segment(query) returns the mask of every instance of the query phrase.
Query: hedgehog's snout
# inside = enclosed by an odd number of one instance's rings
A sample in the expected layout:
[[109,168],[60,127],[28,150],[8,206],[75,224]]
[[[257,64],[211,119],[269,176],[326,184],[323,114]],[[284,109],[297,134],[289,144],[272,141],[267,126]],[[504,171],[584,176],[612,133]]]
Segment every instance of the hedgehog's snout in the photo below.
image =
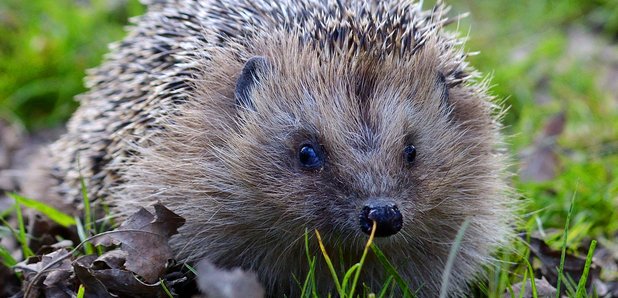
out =
[[401,213],[395,204],[380,204],[376,205],[370,204],[363,207],[359,215],[361,230],[367,234],[371,234],[371,230],[373,226],[373,221],[376,221],[376,226],[375,237],[385,237],[393,235],[400,231],[403,225],[403,218]]

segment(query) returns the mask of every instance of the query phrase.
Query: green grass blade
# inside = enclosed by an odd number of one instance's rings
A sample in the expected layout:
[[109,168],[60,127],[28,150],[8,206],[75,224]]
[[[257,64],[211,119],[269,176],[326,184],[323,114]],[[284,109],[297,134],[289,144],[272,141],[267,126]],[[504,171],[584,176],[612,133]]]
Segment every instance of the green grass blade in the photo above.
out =
[[512,288],[512,287],[509,283],[506,287],[507,290],[511,298],[515,298],[514,291]]
[[377,297],[380,298],[384,298],[390,286],[394,279],[392,275],[390,275],[387,279]]
[[343,291],[334,267],[330,258],[327,253],[318,230],[316,228],[315,232],[318,239],[318,242],[324,258],[327,264],[327,266],[333,278],[334,283],[335,281],[335,286],[339,295],[339,297],[345,297],[345,293]]
[[[3,230],[6,229],[13,237],[17,238],[18,236],[18,232],[12,227],[11,226],[9,222],[8,222],[4,219],[0,217],[0,224],[1,222],[3,226]],[[13,212],[14,210],[14,206],[11,207],[13,208],[7,208]]]
[[89,237],[86,233],[83,225],[79,217],[75,217],[76,223],[76,228],[78,236],[81,242],[84,243],[84,250],[85,254],[90,254],[94,253],[94,248],[93,250],[92,246],[87,240]]
[[15,202],[15,206],[14,206],[18,223],[18,232],[17,239],[18,241],[21,245],[23,254],[25,259],[29,257],[34,255],[34,254],[30,249],[28,246],[27,239],[27,234],[26,234],[24,222],[21,210],[21,206],[18,201],[18,200],[14,198]]
[[494,295],[498,295],[503,292],[506,291],[507,287],[511,286],[509,278],[509,273],[508,266],[505,267],[504,264],[508,264],[511,260],[511,256],[507,254],[503,260],[503,261],[500,267],[500,270],[497,277],[498,277],[498,282],[496,286],[496,292],[494,292]]
[[307,228],[305,228],[305,233],[304,237],[305,245],[305,249],[306,257],[308,262],[311,262],[312,258],[310,253],[309,242],[309,232]]
[[[298,287],[298,288],[303,289],[303,285],[295,274],[292,274],[291,278]],[[301,297],[304,297],[302,293],[302,289],[301,292]]]
[[[81,168],[79,156],[77,158],[77,165],[80,177],[80,189],[82,196],[84,207],[84,222],[82,228],[85,239],[92,235],[93,225],[90,202],[84,178],[81,174]],[[95,250],[93,245],[87,241],[84,246],[86,254],[94,254]]]
[[8,267],[11,267],[18,263],[17,262],[12,256],[8,249],[2,245],[0,245],[0,258],[2,259],[2,263]]
[[80,298],[84,298],[85,296],[85,288],[84,286],[80,284],[79,288],[78,289],[77,296],[75,297]]
[[450,275],[450,273],[454,264],[457,253],[464,235],[470,223],[468,217],[463,223],[456,235],[455,239],[450,251],[445,268],[443,272],[440,293],[440,298],[447,298],[447,292]]
[[87,232],[88,230],[88,235],[91,235],[90,231],[93,229],[93,223],[91,211],[91,207],[89,198],[86,187],[85,182],[83,177],[80,177],[80,186],[83,200],[84,208],[84,225]]
[[[310,269],[307,276],[307,280],[308,284],[307,285],[308,289],[306,290],[311,290],[311,296],[307,292],[307,296],[302,297],[318,297],[317,292],[315,278],[315,273],[316,257],[311,255],[310,251],[309,240],[309,232],[307,228],[305,228],[305,251],[308,262],[310,265]],[[303,290],[303,296],[305,293]]]
[[8,193],[8,196],[16,201],[16,202],[25,207],[36,210],[48,217],[55,222],[65,227],[69,227],[75,225],[75,221],[73,217],[62,212],[53,207],[46,204],[42,202],[24,197],[14,193]]
[[316,260],[315,255],[311,261],[310,260],[309,267],[309,272],[308,272],[302,287],[301,294],[302,297],[317,297],[317,293],[315,287],[315,282],[314,278],[315,272],[315,262]]
[[531,264],[526,257],[524,260],[527,266],[528,271],[531,277],[531,287],[533,298],[538,298],[538,295],[536,286],[536,282],[534,276],[534,271]]
[[[573,208],[576,195],[577,192],[575,191],[572,196],[567,217],[563,234],[563,241],[561,251],[561,256],[560,263],[558,271],[558,278],[556,288],[556,298],[560,298],[560,292],[561,285],[564,269],[564,264],[565,260],[568,232],[571,216],[573,212]],[[576,189],[577,191],[577,186]]]
[[169,290],[166,285],[164,280],[162,279],[160,279],[160,284],[162,288],[166,294],[169,298],[174,298],[174,297]]
[[[20,232],[15,230],[6,220],[1,217],[0,218],[0,222],[9,232],[20,244],[22,243],[20,239]],[[0,245],[0,248],[6,250],[6,255],[3,254],[2,259],[8,261],[6,265],[13,263],[11,266],[17,263],[17,260],[14,259],[11,254],[9,250],[4,247]],[[13,211],[14,208],[7,208],[12,211]],[[14,205],[15,208],[18,205]]]
[[374,244],[372,244],[371,247],[372,250],[380,262],[394,279],[402,291],[404,297],[414,297],[414,294],[410,290],[407,283],[402,278],[394,267],[388,260],[381,250]]
[[373,220],[373,224],[370,236],[366,244],[360,261],[358,264],[359,265],[354,278],[348,297],[353,298],[357,283],[358,280],[360,276],[360,272],[365,260],[368,253],[369,248],[373,242],[375,236],[375,232],[377,229],[377,222]]
[[563,274],[563,279],[566,291],[567,297],[575,297],[576,290],[577,284],[573,278],[569,275],[567,275]]
[[523,298],[524,292],[525,294],[526,287],[527,283],[526,285],[528,272],[527,269],[524,273],[523,281],[522,282],[522,286],[520,291],[519,298]]
[[3,219],[10,215],[12,212],[11,208],[7,208],[7,209],[0,211],[0,219]]
[[[94,227],[93,222],[91,210],[90,200],[88,194],[87,189],[84,178],[81,174],[81,167],[80,162],[78,156],[77,165],[80,172],[80,188],[82,196],[84,207],[84,230],[86,238],[93,235],[92,231]],[[94,247],[91,243],[87,242],[84,246],[86,254],[93,254],[95,251]]]
[[199,275],[197,270],[188,264],[186,263],[184,263],[183,266],[187,268],[190,271],[196,276],[198,276]]
[[578,287],[577,288],[576,297],[579,298],[584,297],[584,295],[587,291],[586,290],[586,284],[594,253],[594,252],[596,248],[597,242],[596,240],[592,240],[587,256],[582,276],[579,281]]
[[[526,238],[524,243],[526,248],[523,260],[525,264],[530,277],[531,286],[531,290],[533,298],[538,298],[537,288],[536,287],[535,274],[531,264],[529,261],[531,251],[530,250],[530,246],[529,248],[528,243],[530,243],[530,233],[526,233]],[[523,239],[519,238],[517,238],[521,241]]]
[[[341,283],[343,293],[347,292],[348,288],[347,286],[352,275],[360,271],[361,264],[360,263],[356,263],[347,270]],[[350,291],[352,291],[352,288],[350,288]],[[349,294],[347,297],[351,297]]]

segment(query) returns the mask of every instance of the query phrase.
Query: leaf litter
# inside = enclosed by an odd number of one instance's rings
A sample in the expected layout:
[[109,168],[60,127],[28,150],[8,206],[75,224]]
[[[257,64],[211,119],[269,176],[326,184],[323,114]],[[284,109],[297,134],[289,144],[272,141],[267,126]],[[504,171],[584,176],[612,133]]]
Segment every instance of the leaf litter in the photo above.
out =
[[24,297],[36,297],[43,293],[47,296],[60,297],[75,295],[79,284],[84,284],[87,296],[100,297],[116,297],[126,295],[137,297],[162,297],[166,295],[160,281],[174,258],[172,251],[168,243],[170,237],[178,232],[177,229],[184,224],[184,219],[160,204],[154,204],[155,215],[143,208],[129,217],[115,230],[102,233],[88,239],[94,244],[111,248],[100,256],[94,254],[76,257],[73,254],[81,245],[72,251],[62,248],[40,256],[31,257],[15,266],[15,271],[24,274]]
[[[118,228],[92,236],[72,249],[74,241],[60,240],[55,243],[34,241],[38,246],[36,255],[16,264],[11,269],[0,262],[0,297],[76,297],[81,284],[85,289],[85,297],[199,297],[198,287],[208,297],[264,297],[264,291],[255,274],[236,269],[229,271],[220,269],[206,261],[199,263],[196,271],[185,265],[176,263],[173,252],[168,242],[170,237],[178,233],[178,229],[185,223],[185,219],[158,203],[153,205],[154,214],[143,208],[127,218]],[[81,250],[87,241],[97,247],[98,254],[79,255]],[[42,216],[32,216],[33,223],[47,227],[41,231],[51,232],[53,224],[47,222],[41,225]],[[16,277],[15,273],[20,274],[21,278]]]

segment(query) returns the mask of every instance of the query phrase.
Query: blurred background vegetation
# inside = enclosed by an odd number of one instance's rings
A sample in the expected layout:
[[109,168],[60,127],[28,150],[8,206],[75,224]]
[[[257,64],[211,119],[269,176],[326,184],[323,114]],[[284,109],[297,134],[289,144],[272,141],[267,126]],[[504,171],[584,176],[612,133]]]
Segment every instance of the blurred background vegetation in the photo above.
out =
[[471,15],[458,26],[463,34],[469,35],[468,50],[482,52],[471,59],[472,64],[484,73],[493,76],[491,91],[499,98],[503,98],[510,109],[503,120],[510,137],[509,146],[514,157],[514,170],[519,174],[514,179],[514,187],[525,199],[528,230],[540,230],[563,227],[571,197],[576,196],[571,230],[569,234],[569,246],[573,247],[592,238],[614,238],[618,229],[618,0],[594,1],[582,0],[540,1],[465,1],[453,3],[455,11],[470,11]]
[[0,5],[0,117],[19,123],[32,130],[59,125],[66,121],[77,105],[73,100],[74,95],[84,91],[83,80],[85,69],[94,67],[101,62],[103,56],[108,50],[108,43],[121,39],[125,33],[123,29],[128,23],[128,17],[143,13],[144,9],[136,0],[127,1],[119,0],[31,0],[1,0]]
[[[505,0],[489,1],[451,0],[452,14],[469,11],[471,15],[450,28],[470,37],[466,49],[481,53],[471,57],[471,63],[484,74],[493,77],[491,91],[510,108],[504,119],[510,150],[513,156],[513,171],[521,174],[513,177],[513,185],[525,202],[525,224],[527,229],[549,232],[563,227],[571,196],[576,195],[575,209],[569,243],[572,248],[590,238],[601,239],[613,237],[618,230],[618,0],[535,0],[517,1]],[[143,13],[144,9],[136,0],[2,0],[0,4],[0,118],[24,127],[31,132],[62,125],[76,107],[73,96],[84,91],[83,79],[86,70],[100,63],[109,43],[121,39],[129,17]]]

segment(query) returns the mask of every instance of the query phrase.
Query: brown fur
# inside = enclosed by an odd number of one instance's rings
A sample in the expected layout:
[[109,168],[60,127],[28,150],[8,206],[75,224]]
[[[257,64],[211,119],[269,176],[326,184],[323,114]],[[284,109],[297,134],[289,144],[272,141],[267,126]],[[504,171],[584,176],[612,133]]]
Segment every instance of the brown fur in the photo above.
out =
[[[305,230],[319,229],[337,264],[340,250],[348,267],[358,260],[367,236],[359,229],[358,212],[370,198],[388,198],[397,203],[405,221],[400,233],[375,241],[420,296],[434,297],[439,291],[442,272],[455,235],[466,218],[471,220],[450,278],[449,292],[455,296],[464,293],[467,284],[490,259],[490,253],[509,238],[514,205],[505,184],[505,167],[495,107],[484,85],[466,64],[459,40],[442,30],[444,7],[438,6],[430,13],[402,1],[368,5],[360,1],[270,4],[236,0],[228,4],[212,0],[201,3],[176,2],[153,5],[124,42],[116,46],[107,63],[90,75],[90,92],[81,97],[82,105],[70,122],[68,134],[49,148],[53,163],[48,172],[59,182],[50,195],[76,201],[79,192],[76,160],[79,156],[91,196],[113,203],[115,214],[123,215],[158,200],[188,220],[172,243],[182,262],[207,258],[224,267],[240,266],[256,271],[272,294],[294,293],[300,289],[290,279],[293,274],[302,280],[307,269],[303,237]],[[235,106],[234,89],[245,60],[255,56],[267,57],[268,67],[258,72],[259,81],[250,94],[256,111]],[[320,143],[325,150],[326,162],[320,171],[301,170],[297,160],[298,146],[307,139]],[[363,269],[366,282],[377,290],[387,273],[371,256]],[[323,291],[332,290],[332,282],[323,265],[318,265],[318,284]],[[419,152],[411,167],[404,162],[403,147],[412,143]]]

